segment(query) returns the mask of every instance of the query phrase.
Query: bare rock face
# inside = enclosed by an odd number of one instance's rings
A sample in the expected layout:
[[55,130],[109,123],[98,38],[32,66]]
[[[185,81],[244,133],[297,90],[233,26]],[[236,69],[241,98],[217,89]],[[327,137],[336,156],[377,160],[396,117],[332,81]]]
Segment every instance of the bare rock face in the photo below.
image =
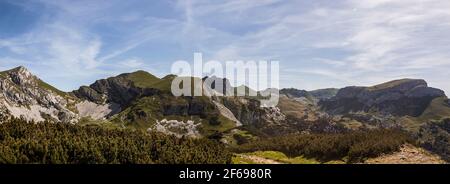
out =
[[6,109],[10,115],[19,118],[24,118],[29,121],[33,120],[34,121],[54,120],[69,123],[73,123],[77,121],[78,116],[67,108],[69,97],[61,96],[66,94],[52,87],[33,75],[24,67],[18,67],[7,71],[0,72],[0,104],[1,108]]
[[94,103],[86,100],[76,104],[76,108],[80,117],[90,117],[91,119],[98,120],[105,119],[121,111],[120,105],[114,103],[110,104],[100,104]]
[[[104,79],[98,80],[89,86],[83,86],[70,93],[72,94],[82,101],[76,105],[76,107],[81,117],[89,117],[93,119],[101,119],[108,118],[116,114],[130,106],[135,101],[142,97],[154,95],[158,92],[156,89],[147,88],[143,88],[135,86],[134,82],[128,78],[130,74],[121,74],[121,75]],[[144,117],[145,114],[139,115]]]
[[231,110],[226,107],[222,104],[216,101],[213,101],[220,113],[220,114],[229,119],[235,122],[237,127],[240,126],[242,126],[242,124],[235,116],[231,111]]
[[128,106],[132,101],[139,97],[144,96],[150,96],[156,94],[159,90],[148,88],[143,88],[135,86],[132,81],[127,78],[127,74],[123,74],[118,76],[105,79],[98,80],[94,83],[89,86],[83,86],[76,90],[72,92],[75,96],[81,99],[87,100],[99,104],[103,104],[108,103],[113,104],[118,104],[122,107]]
[[96,82],[88,87],[82,87],[78,90],[73,92],[76,96],[80,98],[86,98],[91,101],[98,103],[105,103],[106,101],[111,102],[117,103],[123,105],[125,105],[131,101],[139,94],[139,90],[133,87],[130,81],[124,79],[120,77],[113,77],[115,78],[104,79],[96,81]]
[[98,93],[98,92],[91,88],[87,86],[83,86],[79,88],[80,89],[73,92],[76,96],[89,101],[97,103],[102,103],[105,101],[104,97],[105,99],[104,95]]
[[201,135],[198,130],[198,128],[201,124],[200,123],[196,123],[193,121],[188,120],[187,122],[180,121],[174,120],[168,120],[164,119],[160,121],[157,121],[155,125],[154,125],[146,131],[155,131],[164,133],[169,135],[173,135],[180,138],[184,136],[191,137],[201,137]]
[[427,83],[423,80],[411,79],[402,79],[370,87],[347,87],[339,90],[335,97],[327,100],[323,100],[319,103],[323,109],[333,114],[345,114],[345,113],[362,111],[367,112],[377,112],[386,114],[390,114],[398,116],[408,115],[413,116],[418,116],[423,112],[433,99],[440,97],[445,97],[445,93],[441,90],[434,88],[428,87]]
[[31,74],[25,67],[21,66],[20,66],[8,72],[12,81],[16,84],[19,85],[33,85],[35,81],[36,77]]
[[293,133],[297,130],[287,125],[287,118],[285,114],[281,111],[279,107],[261,107],[259,100],[249,98],[241,97],[224,97],[226,98],[221,98],[219,103],[225,108],[229,110],[229,112],[233,114],[235,119],[239,121],[243,125],[249,127],[256,130],[260,133],[269,136],[280,135],[284,133]]
[[128,103],[133,100],[136,96],[138,96],[140,92],[139,89],[133,87],[131,82],[130,81],[120,77],[115,77],[113,78],[105,79],[96,81],[95,83],[91,85],[91,88],[98,92],[98,93],[107,95],[109,101],[124,105]]

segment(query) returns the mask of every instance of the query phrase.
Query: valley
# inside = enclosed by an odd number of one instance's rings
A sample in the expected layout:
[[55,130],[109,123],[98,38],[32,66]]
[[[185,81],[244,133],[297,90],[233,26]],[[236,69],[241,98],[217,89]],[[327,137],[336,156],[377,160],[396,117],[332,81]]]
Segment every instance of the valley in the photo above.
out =
[[[292,163],[296,164],[315,163],[443,163],[450,161],[450,107],[448,98],[442,90],[430,87],[423,79],[400,79],[369,87],[358,87],[354,86],[337,89],[332,88],[309,91],[297,89],[279,89],[279,104],[275,107],[261,107],[259,97],[208,95],[191,97],[187,96],[175,97],[169,89],[175,75],[169,75],[159,78],[143,70],[98,80],[92,84],[70,92],[64,92],[43,81],[23,67],[0,72],[0,126],[10,126],[11,122],[27,122],[34,126],[20,125],[32,129],[41,124],[52,123],[98,130],[100,135],[104,131],[125,131],[127,135],[137,131],[140,136],[145,134],[167,136],[174,141],[211,141],[218,149],[199,150],[192,152],[209,155],[223,149],[228,150],[222,159],[216,158],[208,160],[197,159],[196,163]],[[49,162],[41,160],[46,156],[25,152],[19,147],[28,144],[29,139],[28,134],[36,134],[43,129],[27,130],[23,137],[14,136],[17,128],[4,129],[0,141],[0,150],[9,155],[8,159],[0,159],[2,163]],[[87,152],[87,157],[95,155],[102,159],[85,162],[94,163],[126,163],[104,154],[102,148],[93,152]],[[158,158],[144,155],[153,154],[151,150],[143,150],[142,156],[147,159],[141,163],[161,163]],[[204,81],[210,77],[226,84],[230,81],[212,76],[201,78],[191,77],[195,81]],[[191,155],[186,155],[186,160],[173,160],[169,163],[187,163]],[[213,88],[204,88],[203,93],[216,94]],[[233,93],[238,87],[225,88],[224,93]],[[60,152],[66,158],[72,158],[64,151]],[[64,143],[59,150],[69,150]],[[120,133],[113,133],[119,137],[113,138],[120,140]],[[49,137],[42,137],[45,143]],[[167,160],[174,159],[168,154]],[[68,159],[56,162],[65,163]],[[132,163],[142,162],[135,159]],[[68,163],[79,163],[77,160]],[[112,152],[118,154],[117,150]]]

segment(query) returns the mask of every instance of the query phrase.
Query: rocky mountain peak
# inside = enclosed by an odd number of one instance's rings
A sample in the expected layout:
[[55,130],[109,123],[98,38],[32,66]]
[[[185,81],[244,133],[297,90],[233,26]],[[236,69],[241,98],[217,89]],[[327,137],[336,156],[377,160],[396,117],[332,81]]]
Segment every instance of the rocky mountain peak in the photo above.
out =
[[422,79],[400,79],[369,87],[359,87],[353,86],[340,89],[335,97],[321,102],[322,107],[329,112],[336,114],[361,111],[373,111],[375,110],[384,113],[402,116],[404,115],[419,116],[425,109],[433,99],[440,97],[445,97],[445,93],[439,89],[429,87],[426,81]]
[[44,82],[30,72],[27,68],[21,66],[6,71],[0,72],[0,109],[3,109],[4,114],[8,114],[18,118],[24,118],[27,120],[33,120],[37,122],[47,120],[49,119],[64,122],[74,122],[76,119],[76,114],[70,111],[67,106],[68,102],[65,93]]
[[22,73],[24,72],[28,72],[29,74],[29,70],[25,67],[23,66],[19,66],[17,67],[12,69],[11,71],[14,71]]
[[3,73],[7,74],[6,76],[10,78],[15,84],[20,85],[29,84],[33,84],[37,78],[37,77],[32,74],[28,69],[23,66],[20,66],[4,72]]
[[406,79],[395,80],[384,83],[370,87],[367,88],[367,89],[372,91],[381,90],[394,89],[402,91],[406,91],[417,87],[428,87],[428,85],[426,81],[422,79],[410,79],[406,78]]

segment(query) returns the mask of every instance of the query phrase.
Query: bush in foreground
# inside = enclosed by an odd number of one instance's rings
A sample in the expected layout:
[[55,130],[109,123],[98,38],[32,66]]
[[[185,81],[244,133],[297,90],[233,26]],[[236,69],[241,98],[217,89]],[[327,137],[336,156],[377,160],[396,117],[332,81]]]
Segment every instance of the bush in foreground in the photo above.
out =
[[204,139],[199,139],[179,138],[158,133],[149,133],[141,131],[137,131],[117,129],[108,129],[97,126],[82,126],[59,123],[28,123],[23,120],[17,119],[13,119],[0,124],[0,163],[26,163],[79,164],[145,164],[149,163],[166,164],[230,163],[232,154],[226,150],[224,146],[219,143]]
[[278,151],[283,153],[290,157],[294,157],[303,156],[309,158],[314,158],[324,162],[332,160],[346,159],[349,162],[361,162],[366,158],[378,156],[382,154],[391,153],[399,150],[402,145],[406,143],[413,143],[412,139],[405,133],[399,130],[387,130],[383,129],[379,130],[363,131],[334,134],[314,134],[306,135],[296,134],[259,140],[247,143],[234,148],[234,151],[241,153],[259,151]]

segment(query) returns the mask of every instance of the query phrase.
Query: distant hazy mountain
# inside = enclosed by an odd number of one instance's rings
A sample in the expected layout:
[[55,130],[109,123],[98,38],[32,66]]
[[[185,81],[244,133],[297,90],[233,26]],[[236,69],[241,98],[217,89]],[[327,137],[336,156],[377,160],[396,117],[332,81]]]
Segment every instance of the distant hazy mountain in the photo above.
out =
[[334,97],[337,93],[339,89],[333,88],[320,89],[311,91],[301,90],[293,88],[286,88],[280,90],[280,94],[286,95],[287,97],[294,98],[299,98],[303,97],[309,99],[314,99],[319,100],[328,99]]
[[339,90],[337,94],[332,98],[327,100],[323,100],[320,105],[326,110],[334,114],[338,114],[361,111],[368,112],[377,112],[401,116],[405,115],[414,116],[420,116],[423,112],[426,109],[433,99],[441,97],[446,97],[444,92],[441,90],[429,87],[424,80],[412,79],[402,79],[393,81],[370,87],[347,87]]

